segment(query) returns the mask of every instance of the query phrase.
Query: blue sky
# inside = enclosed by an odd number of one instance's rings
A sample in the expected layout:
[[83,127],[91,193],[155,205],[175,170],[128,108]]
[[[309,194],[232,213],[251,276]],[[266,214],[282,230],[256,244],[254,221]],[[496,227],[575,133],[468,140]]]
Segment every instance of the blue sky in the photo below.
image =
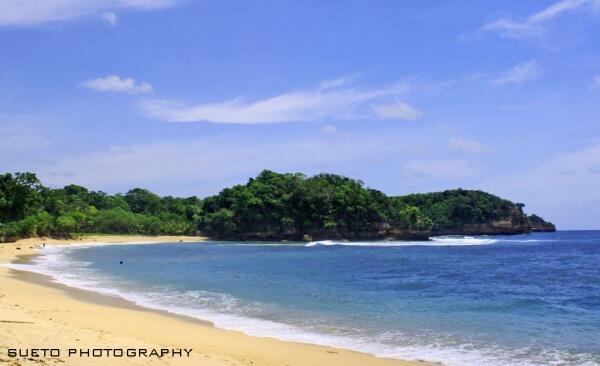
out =
[[162,194],[208,196],[231,184],[242,183],[265,168],[283,172],[334,172],[363,180],[367,185],[393,195],[461,187],[485,190],[526,204],[526,210],[546,217],[565,229],[600,228],[600,0],[551,0],[487,2],[471,0],[365,1],[64,0],[10,0],[0,2],[0,171],[35,171],[46,185],[57,186],[74,183],[113,193],[140,185]]

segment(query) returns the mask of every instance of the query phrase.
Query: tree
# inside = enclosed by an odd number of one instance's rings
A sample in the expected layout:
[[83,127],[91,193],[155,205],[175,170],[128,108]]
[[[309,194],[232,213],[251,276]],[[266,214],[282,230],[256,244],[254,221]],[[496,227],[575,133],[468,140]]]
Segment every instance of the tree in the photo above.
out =
[[10,221],[19,220],[36,213],[41,209],[42,198],[41,196],[42,186],[35,174],[31,173],[7,173],[0,176],[0,221]]
[[116,233],[123,234],[139,232],[139,221],[138,216],[131,212],[129,212],[120,208],[116,208],[112,209],[98,211],[91,219],[91,227],[93,231],[105,233]]
[[234,212],[230,210],[226,209],[220,209],[215,212],[210,214],[205,218],[204,225],[205,230],[211,233],[219,238],[223,237],[226,238],[236,234],[238,229],[237,225],[234,220]]
[[69,215],[63,215],[56,218],[55,228],[56,232],[59,236],[69,236],[70,233],[76,230],[77,226],[77,220],[73,216]]
[[157,214],[160,210],[161,206],[161,201],[160,197],[149,191],[145,189],[139,188],[134,188],[126,193],[124,197],[130,208],[132,212],[137,213]]

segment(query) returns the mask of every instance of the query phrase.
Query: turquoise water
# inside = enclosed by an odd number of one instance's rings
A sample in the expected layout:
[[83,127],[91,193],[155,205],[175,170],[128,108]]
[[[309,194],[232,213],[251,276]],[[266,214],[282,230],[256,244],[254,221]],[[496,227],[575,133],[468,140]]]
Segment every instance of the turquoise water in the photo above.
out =
[[220,327],[241,330],[249,334],[344,347],[391,357],[442,361],[450,365],[600,365],[600,231],[574,231],[502,237],[440,238],[425,243],[379,242],[349,243],[323,242],[309,243],[229,243],[86,246],[46,249],[36,265],[25,268],[51,274],[58,282],[123,297],[145,306],[210,320]]

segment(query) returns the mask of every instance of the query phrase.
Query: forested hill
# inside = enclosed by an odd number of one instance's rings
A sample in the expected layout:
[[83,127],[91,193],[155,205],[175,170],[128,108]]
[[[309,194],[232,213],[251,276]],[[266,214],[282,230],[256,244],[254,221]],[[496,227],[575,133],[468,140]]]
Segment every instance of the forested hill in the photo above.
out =
[[421,194],[413,194],[395,198],[406,204],[419,208],[423,214],[432,220],[432,231],[437,235],[458,234],[468,235],[495,234],[512,234],[516,232],[529,232],[533,228],[541,227],[545,224],[549,231],[555,231],[553,224],[546,222],[540,217],[536,215],[529,217],[523,213],[524,204],[512,202],[482,191],[456,189],[440,192]]
[[397,239],[426,240],[429,236],[439,234],[513,234],[530,232],[533,226],[551,232],[555,227],[538,216],[530,218],[523,213],[523,206],[480,191],[452,190],[437,193],[417,194],[400,197],[390,197],[376,190],[365,188],[362,182],[334,174],[321,174],[310,177],[300,174],[281,174],[270,171],[264,171],[244,184],[225,189],[217,195],[203,199],[196,197],[161,197],[145,189],[135,188],[124,194],[110,195],[100,191],[91,191],[75,184],[59,189],[44,187],[33,173],[0,174],[0,241],[12,241],[23,237],[42,236],[69,237],[84,233],[171,235],[206,235],[216,239],[262,240],[365,239]]

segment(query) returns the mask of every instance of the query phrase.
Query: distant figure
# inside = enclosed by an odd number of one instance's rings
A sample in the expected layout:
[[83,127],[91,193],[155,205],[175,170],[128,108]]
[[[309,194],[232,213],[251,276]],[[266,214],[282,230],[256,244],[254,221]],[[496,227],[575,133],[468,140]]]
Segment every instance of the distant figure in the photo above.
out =
[[123,261],[120,261],[119,264],[123,264]]
[[47,246],[45,245],[47,244],[43,243],[43,247]]

